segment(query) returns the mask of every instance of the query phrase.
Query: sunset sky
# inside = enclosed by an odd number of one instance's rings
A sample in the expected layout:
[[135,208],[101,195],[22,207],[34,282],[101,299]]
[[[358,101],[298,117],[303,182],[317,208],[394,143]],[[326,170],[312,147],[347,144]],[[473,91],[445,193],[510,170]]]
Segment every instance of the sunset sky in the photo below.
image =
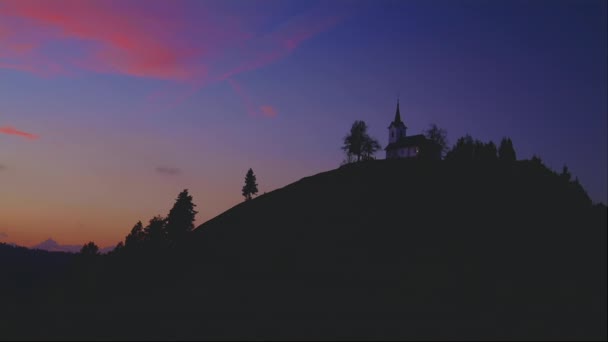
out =
[[608,98],[607,2],[582,0],[508,1],[409,0],[405,1],[174,0],[86,0],[63,1],[0,0],[0,241],[32,246],[50,237],[62,244],[79,244],[92,240],[103,247],[120,242],[138,220],[146,221],[156,214],[166,215],[180,190],[189,188],[199,211],[197,223],[202,223],[243,200],[241,189],[247,169],[254,168],[262,194],[307,176],[338,167],[342,160],[341,141],[354,120],[365,120],[383,147],[387,144],[387,126],[393,117],[398,96],[409,135],[421,133],[431,122],[447,129],[450,142],[467,133],[478,139],[499,142],[504,135],[512,138],[519,159],[538,154],[549,167],[557,170],[566,164],[595,201],[608,202]]

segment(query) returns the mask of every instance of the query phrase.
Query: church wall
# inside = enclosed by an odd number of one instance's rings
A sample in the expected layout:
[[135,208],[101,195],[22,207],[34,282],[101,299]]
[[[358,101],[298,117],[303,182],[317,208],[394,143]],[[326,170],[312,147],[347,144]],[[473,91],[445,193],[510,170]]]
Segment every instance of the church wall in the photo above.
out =
[[415,151],[419,148],[417,146],[413,146],[411,147],[406,147],[386,152],[386,158],[406,158],[415,157],[417,156],[417,152]]
[[394,126],[389,129],[389,143],[393,143],[399,140],[401,137],[405,137],[406,135],[406,129],[404,128],[399,128]]
[[399,149],[398,152],[398,157],[403,158],[415,157],[417,155],[416,152],[417,147],[415,146],[411,147],[408,147]]

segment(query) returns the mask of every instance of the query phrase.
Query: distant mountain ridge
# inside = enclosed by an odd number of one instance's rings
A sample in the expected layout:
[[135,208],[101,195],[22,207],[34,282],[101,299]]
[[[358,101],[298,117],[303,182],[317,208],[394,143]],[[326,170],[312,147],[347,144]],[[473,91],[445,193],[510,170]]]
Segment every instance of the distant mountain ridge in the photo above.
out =
[[51,238],[50,238],[38,244],[31,247],[31,249],[38,249],[47,251],[52,252],[61,252],[78,253],[83,246],[77,245],[62,245],[57,242]]
[[[50,238],[38,244],[31,247],[31,249],[38,249],[53,252],[79,253],[83,245],[64,245],[60,244],[56,241]],[[109,246],[104,248],[100,249],[100,253],[104,254],[110,252],[115,248],[113,246]]]

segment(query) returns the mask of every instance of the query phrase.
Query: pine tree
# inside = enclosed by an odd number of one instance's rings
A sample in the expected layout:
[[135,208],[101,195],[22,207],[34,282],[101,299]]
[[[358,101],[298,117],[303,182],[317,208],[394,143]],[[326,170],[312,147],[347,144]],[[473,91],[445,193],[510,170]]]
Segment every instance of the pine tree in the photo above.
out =
[[86,257],[93,257],[99,255],[99,249],[97,245],[93,242],[90,242],[86,244],[81,248],[80,254]]
[[475,160],[476,141],[467,133],[466,135],[458,139],[456,143],[451,150],[447,152],[445,159],[449,160],[462,161],[471,161]]
[[564,165],[561,173],[560,176],[565,182],[570,182],[571,180],[571,173],[570,173],[568,168],[567,165]]
[[195,205],[192,200],[192,196],[190,196],[187,189],[184,189],[178,196],[173,207],[170,211],[166,219],[166,226],[167,236],[170,242],[174,244],[179,242],[194,229],[194,225],[195,217],[198,212],[194,209]]
[[512,162],[516,161],[516,155],[512,142],[510,138],[505,137],[501,141],[498,151],[499,160],[507,162]]
[[146,249],[150,249],[155,250],[163,249],[167,244],[167,234],[166,225],[167,219],[161,216],[155,216],[150,220],[148,225],[144,228]]
[[143,243],[145,239],[145,234],[143,225],[141,221],[138,221],[132,229],[125,239],[125,248],[130,249],[136,249],[140,247]]
[[476,159],[486,162],[494,161],[497,160],[497,149],[495,144],[491,141],[487,142],[489,143],[483,143],[482,142],[480,151],[478,153],[478,158]]
[[253,195],[257,194],[258,190],[257,188],[256,177],[253,172],[251,168],[250,168],[247,173],[245,179],[245,184],[242,189],[242,194],[245,198],[245,200],[251,200],[252,196]]

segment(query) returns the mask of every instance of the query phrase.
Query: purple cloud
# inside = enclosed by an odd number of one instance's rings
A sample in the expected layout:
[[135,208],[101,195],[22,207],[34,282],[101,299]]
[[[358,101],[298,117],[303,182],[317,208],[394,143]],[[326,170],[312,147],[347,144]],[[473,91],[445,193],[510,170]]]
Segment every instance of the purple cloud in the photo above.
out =
[[168,167],[160,166],[162,167],[157,167],[155,170],[156,172],[164,175],[175,176],[181,174],[181,169],[172,167]]

